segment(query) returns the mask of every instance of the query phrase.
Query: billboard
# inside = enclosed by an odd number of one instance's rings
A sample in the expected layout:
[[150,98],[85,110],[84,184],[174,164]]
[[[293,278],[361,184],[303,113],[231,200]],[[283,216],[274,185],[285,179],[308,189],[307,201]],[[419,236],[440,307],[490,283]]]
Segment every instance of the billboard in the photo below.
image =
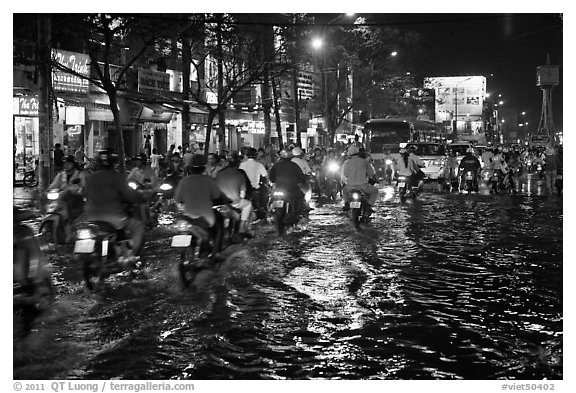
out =
[[451,120],[456,116],[460,119],[467,116],[481,118],[484,98],[486,93],[486,78],[483,76],[459,76],[455,77],[428,77],[424,79],[424,88],[435,89],[435,105],[436,121]]

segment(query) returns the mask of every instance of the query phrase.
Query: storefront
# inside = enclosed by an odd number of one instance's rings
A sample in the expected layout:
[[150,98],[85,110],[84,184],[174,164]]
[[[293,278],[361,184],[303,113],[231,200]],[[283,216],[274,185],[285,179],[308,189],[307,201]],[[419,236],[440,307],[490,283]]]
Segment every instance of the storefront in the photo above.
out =
[[39,143],[38,96],[13,97],[13,143],[15,178],[16,182],[22,180],[25,172],[35,168],[35,161],[39,156],[40,148]]

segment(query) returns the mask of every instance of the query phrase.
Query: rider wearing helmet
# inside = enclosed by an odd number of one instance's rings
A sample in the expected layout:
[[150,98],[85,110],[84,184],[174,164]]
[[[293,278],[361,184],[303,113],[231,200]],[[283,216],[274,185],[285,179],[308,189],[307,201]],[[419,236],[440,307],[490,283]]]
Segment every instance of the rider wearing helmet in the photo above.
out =
[[481,167],[480,161],[478,159],[474,154],[474,149],[470,146],[466,151],[465,155],[462,159],[459,165],[459,169],[462,177],[466,173],[464,172],[470,171],[474,174],[473,178],[474,182],[474,189],[478,192],[478,177]]
[[256,160],[257,154],[257,150],[251,147],[247,151],[247,155],[248,159],[240,164],[239,168],[245,172],[249,179],[253,190],[252,195],[252,203],[259,219],[266,217],[266,202],[268,194],[266,185],[268,174],[264,165]]
[[86,200],[82,219],[92,221],[104,221],[109,223],[117,229],[124,229],[131,237],[133,255],[140,256],[144,242],[145,225],[142,221],[129,217],[125,209],[125,203],[136,204],[145,203],[144,198],[129,186],[123,176],[114,170],[116,156],[109,150],[99,152],[96,158],[96,170],[86,178],[85,194]]
[[247,175],[243,170],[239,168],[241,162],[241,158],[237,152],[231,152],[227,159],[229,165],[218,173],[215,180],[217,185],[228,198],[232,201],[231,206],[237,209],[241,210],[241,218],[239,234],[252,237],[252,232],[251,228],[253,207],[249,199],[252,187],[249,179]]
[[129,182],[133,181],[140,185],[148,184],[153,187],[158,186],[158,179],[154,170],[147,165],[147,157],[145,153],[140,154],[135,156],[132,159],[135,167],[131,170],[126,179]]
[[300,168],[305,175],[311,175],[312,171],[309,165],[306,160],[303,159],[303,155],[304,153],[302,149],[297,146],[292,149],[292,154],[293,156],[292,161],[296,163]]
[[204,155],[200,154],[195,154],[190,163],[190,174],[182,179],[178,185],[175,192],[175,201],[179,204],[178,206],[184,215],[196,220],[198,225],[209,231],[214,240],[214,247],[217,253],[220,249],[222,239],[223,217],[219,214],[215,214],[213,206],[217,205],[231,203],[230,199],[226,196],[218,186],[215,180],[205,173],[207,161]]
[[305,202],[304,195],[299,186],[301,184],[305,184],[307,178],[300,168],[300,166],[291,160],[292,156],[290,151],[284,149],[280,151],[280,161],[274,164],[270,170],[270,181],[275,184],[276,187],[284,189],[288,192],[296,206],[296,210],[299,214],[304,210]]
[[359,148],[354,145],[348,146],[348,154],[350,157],[343,165],[341,173],[342,181],[345,185],[342,192],[344,203],[343,211],[349,210],[352,189],[356,188],[360,189],[368,195],[366,211],[370,215],[373,211],[372,207],[374,204],[378,194],[378,189],[369,183],[369,179],[372,179],[375,175],[373,166],[365,159],[359,156]]

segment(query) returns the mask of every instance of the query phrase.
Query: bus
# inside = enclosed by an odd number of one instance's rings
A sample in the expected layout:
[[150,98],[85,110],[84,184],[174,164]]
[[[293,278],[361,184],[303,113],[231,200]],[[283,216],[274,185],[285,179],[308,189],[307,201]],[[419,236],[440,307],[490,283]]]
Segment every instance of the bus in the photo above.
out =
[[[446,130],[442,124],[418,120],[412,120],[404,118],[385,118],[381,119],[372,119],[367,121],[364,126],[364,141],[365,147],[372,157],[378,177],[386,179],[395,174],[395,165],[391,164],[400,158],[399,150],[409,142],[432,142],[445,143],[447,134]],[[390,169],[392,169],[392,175],[390,175]]]

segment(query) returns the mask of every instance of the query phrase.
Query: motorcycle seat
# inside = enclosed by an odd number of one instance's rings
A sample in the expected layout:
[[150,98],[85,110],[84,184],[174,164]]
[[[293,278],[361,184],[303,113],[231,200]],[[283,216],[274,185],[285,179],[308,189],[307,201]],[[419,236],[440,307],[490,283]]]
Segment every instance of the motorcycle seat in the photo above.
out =
[[90,223],[96,226],[97,226],[98,230],[102,232],[108,233],[117,234],[118,238],[118,240],[124,240],[129,239],[129,238],[123,228],[118,229],[110,223],[105,221],[90,221]]

